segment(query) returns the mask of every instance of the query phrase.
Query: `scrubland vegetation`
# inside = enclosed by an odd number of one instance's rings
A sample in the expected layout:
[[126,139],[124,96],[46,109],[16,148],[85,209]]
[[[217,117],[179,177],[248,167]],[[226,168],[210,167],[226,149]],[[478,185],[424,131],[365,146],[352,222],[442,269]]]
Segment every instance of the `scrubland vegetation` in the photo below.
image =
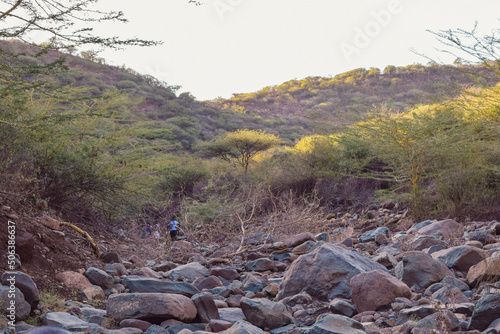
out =
[[1,79],[0,152],[0,197],[13,205],[24,205],[39,211],[47,210],[68,220],[87,222],[153,222],[167,219],[173,214],[179,215],[187,229],[221,234],[244,229],[249,224],[266,231],[293,230],[295,221],[308,225],[310,231],[329,213],[362,212],[372,204],[398,203],[415,218],[447,216],[473,220],[498,216],[500,208],[500,87],[492,69],[489,62],[478,65],[414,65],[403,68],[389,66],[384,71],[359,69],[331,78],[310,78],[295,80],[251,94],[236,94],[232,99],[200,102],[188,93],[177,94],[178,88],[128,69],[104,65],[105,61],[90,53],[74,54],[53,52],[39,53],[39,49],[16,42],[2,41],[3,63],[9,61],[17,64],[17,73],[5,71]]

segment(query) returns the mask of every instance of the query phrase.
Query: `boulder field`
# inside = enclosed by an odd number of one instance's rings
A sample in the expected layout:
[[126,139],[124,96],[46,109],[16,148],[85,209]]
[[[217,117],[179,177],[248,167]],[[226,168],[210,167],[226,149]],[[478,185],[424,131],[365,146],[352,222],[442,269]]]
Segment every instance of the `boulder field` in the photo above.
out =
[[[42,326],[58,328],[59,332],[116,334],[205,333],[311,333],[444,333],[466,331],[470,333],[500,333],[500,224],[496,221],[461,224],[451,219],[441,221],[429,220],[415,224],[404,232],[392,232],[384,226],[334,240],[341,232],[334,230],[315,235],[306,232],[267,244],[251,244],[257,250],[235,255],[230,246],[191,244],[189,256],[179,257],[184,260],[161,259],[155,261],[140,258],[139,254],[127,259],[114,251],[104,255],[102,268],[90,267],[80,272],[57,272],[58,281],[69,290],[76,291],[79,301],[67,300],[63,311],[40,310],[40,294],[31,277],[21,272],[4,272],[0,289],[1,300],[6,301],[11,290],[9,278],[16,277],[16,333],[27,333],[36,329],[25,321],[37,310],[43,313],[40,318]],[[186,246],[188,242],[183,240],[172,243],[171,247]],[[6,303],[1,303],[3,313],[8,314]],[[1,329],[6,330],[5,321],[0,321]]]

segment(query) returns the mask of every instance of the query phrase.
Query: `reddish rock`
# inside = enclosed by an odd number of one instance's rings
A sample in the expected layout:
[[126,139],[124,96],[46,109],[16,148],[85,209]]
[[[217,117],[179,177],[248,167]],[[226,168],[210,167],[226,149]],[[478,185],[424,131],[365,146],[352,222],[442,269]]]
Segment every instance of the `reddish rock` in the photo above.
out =
[[136,272],[139,276],[143,276],[160,279],[162,276],[152,269],[148,267],[143,267]]
[[421,251],[427,248],[429,248],[436,245],[441,245],[447,247],[448,243],[444,240],[438,239],[431,237],[420,237],[413,241],[410,246],[412,250],[416,250]]
[[193,285],[201,291],[203,289],[214,289],[212,288],[223,286],[223,284],[220,279],[216,276],[209,276],[207,277],[201,277],[197,279],[193,282]]
[[64,272],[58,273],[55,277],[63,284],[70,289],[79,290],[81,291],[88,287],[92,287],[92,283],[83,275],[77,272],[70,271],[66,271]]
[[470,246],[459,246],[446,249],[436,252],[431,255],[436,260],[440,261],[450,268],[452,268],[461,271],[468,271],[470,267],[480,262],[486,258],[482,250],[478,248]]
[[302,255],[307,253],[315,246],[317,242],[311,241],[307,241],[297,246],[292,249],[292,253],[296,255]]
[[135,319],[125,319],[120,322],[119,327],[120,328],[128,328],[126,327],[132,328],[136,328],[140,329],[144,332],[152,325],[151,323],[143,320]]
[[213,319],[209,321],[209,326],[212,332],[214,332],[214,333],[223,331],[231,327],[233,324],[230,322],[218,319]]
[[441,281],[446,276],[454,276],[448,267],[442,263],[435,260],[430,256],[422,253],[420,254],[415,254],[404,256],[400,262],[395,267],[395,276],[411,287],[416,286],[421,289],[424,289],[433,284]]
[[47,227],[54,230],[59,230],[60,228],[60,222],[57,220],[47,215],[44,215],[38,219],[38,221]]
[[275,269],[275,265],[273,261],[267,258],[262,258],[254,261],[248,262],[247,262],[245,266],[248,270],[257,271],[268,271],[268,270],[272,271]]
[[102,256],[101,260],[106,263],[122,263],[122,260],[118,253],[114,252],[108,252]]
[[197,314],[197,310],[192,300],[186,297],[181,295],[162,293],[129,293],[127,294],[119,294],[111,295],[108,300],[106,305],[106,309],[108,316],[115,320],[134,319],[148,320],[171,319],[176,319],[183,322],[192,322],[195,318]]
[[467,280],[470,285],[474,286],[484,281],[493,282],[500,280],[500,257],[496,257],[490,257],[478,263],[470,268],[467,274]]
[[136,255],[134,253],[129,259],[130,262],[134,264],[136,268],[141,268],[145,266],[144,262]]
[[33,255],[35,241],[32,234],[24,231],[18,230],[15,235],[16,247],[16,253],[19,255],[21,262],[26,262],[32,259]]
[[461,237],[463,233],[463,225],[451,219],[447,219],[449,220],[438,221],[419,229],[418,233],[422,235],[441,237],[446,240],[448,240],[452,237]]
[[375,240],[374,240],[376,244],[380,246],[380,245],[384,245],[388,243],[389,241],[389,240],[384,234],[380,233],[375,236]]
[[315,237],[312,233],[308,232],[304,232],[304,233],[299,234],[292,237],[286,240],[285,241],[286,246],[290,248],[297,246],[307,241],[311,241],[316,242],[316,238]]
[[241,301],[241,308],[248,322],[260,328],[264,329],[268,328],[273,329],[285,326],[293,322],[293,318],[290,313],[286,305],[280,302],[276,303],[266,299],[255,299],[243,298]]
[[231,307],[240,307],[240,303],[243,296],[238,294],[239,295],[233,295],[229,296],[226,300],[228,306]]
[[215,265],[228,264],[231,262],[227,259],[223,258],[212,258],[208,260],[208,263],[211,265]]
[[371,311],[376,311],[391,304],[397,297],[411,298],[412,294],[410,288],[404,283],[382,270],[377,270],[359,274],[351,278],[350,282],[352,298],[358,312]]
[[205,323],[209,323],[213,319],[220,319],[219,312],[212,295],[209,293],[201,293],[193,296],[191,299],[194,303],[197,309],[197,322]]
[[240,278],[240,274],[235,269],[221,268],[212,268],[210,271],[210,275],[214,276],[218,276],[224,279],[229,281],[233,280],[238,279]]

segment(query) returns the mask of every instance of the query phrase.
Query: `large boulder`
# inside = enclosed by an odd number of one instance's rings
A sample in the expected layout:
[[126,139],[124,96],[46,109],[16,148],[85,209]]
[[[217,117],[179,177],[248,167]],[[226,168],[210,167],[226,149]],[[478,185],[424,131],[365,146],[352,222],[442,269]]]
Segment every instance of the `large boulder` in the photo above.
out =
[[298,334],[319,334],[336,333],[357,334],[361,334],[365,333],[363,325],[359,322],[345,316],[334,314],[325,314],[320,316],[316,322],[312,326],[308,327],[296,328],[289,333]]
[[478,263],[470,268],[467,274],[467,280],[472,287],[484,281],[492,282],[500,280],[500,257],[498,256],[496,257],[490,257]]
[[45,326],[50,326],[54,327],[67,329],[75,327],[85,326],[89,324],[81,319],[68,313],[64,312],[51,312],[46,314],[41,317],[42,323]]
[[435,259],[443,263],[448,267],[461,271],[468,271],[470,267],[476,264],[485,259],[484,252],[480,249],[470,246],[459,246],[457,247],[453,247],[436,252],[430,255]]
[[387,272],[385,267],[366,257],[361,254],[330,243],[324,243],[309,253],[301,256],[292,263],[285,275],[279,289],[278,300],[304,292],[319,299],[326,301],[336,297],[343,298],[351,298],[351,292],[349,283],[351,278],[359,273],[371,271],[379,269]]
[[190,298],[194,295],[201,292],[195,286],[189,283],[183,282],[171,282],[163,279],[159,279],[141,276],[128,276],[123,279],[123,284],[133,293],[163,293],[180,294]]
[[84,275],[77,272],[69,271],[59,273],[55,275],[56,279],[58,280],[68,288],[71,289],[79,290],[83,290],[88,287],[92,287],[92,283]]
[[[22,292],[17,288],[9,286],[0,285],[0,312],[6,315],[9,321],[13,321],[14,317],[16,321],[23,321],[28,319],[30,314],[31,308],[30,304],[26,301]],[[10,298],[13,290],[16,297]]]
[[359,313],[366,311],[376,311],[391,304],[395,298],[400,297],[411,298],[412,293],[409,287],[404,283],[382,270],[376,270],[371,272],[361,273],[352,277],[350,283],[352,295],[352,299]]
[[241,320],[245,320],[245,316],[242,311],[241,308],[237,307],[225,307],[227,308],[223,308],[219,309],[219,315],[221,320],[229,322],[234,324],[235,323]]
[[494,321],[500,317],[500,294],[489,294],[482,297],[477,303],[472,316],[469,327],[470,330],[476,330],[483,331]]
[[460,322],[453,312],[449,310],[443,310],[443,311],[432,314],[418,321],[414,328],[423,331],[415,331],[418,333],[432,333],[432,331],[438,328],[442,329],[444,333],[449,333],[447,332],[458,330]]
[[179,281],[184,280],[193,281],[200,277],[208,275],[209,270],[201,264],[197,262],[194,262],[179,266],[167,272],[166,275],[170,278],[175,281]]
[[197,310],[192,300],[186,297],[181,295],[162,293],[132,293],[128,294],[121,294],[111,295],[107,302],[106,308],[108,316],[115,320],[120,321],[126,319],[139,319],[149,321],[155,323],[162,320],[171,319],[176,319],[185,322],[192,322],[195,318],[197,314]]
[[99,286],[103,289],[105,290],[113,287],[114,285],[114,278],[101,269],[91,267],[86,270],[85,275],[93,285],[95,285]]
[[470,301],[462,292],[459,288],[452,286],[446,285],[433,293],[431,299],[438,300],[444,304],[449,303],[447,304],[452,304],[469,303]]
[[15,286],[23,293],[25,300],[29,303],[31,307],[31,311],[36,309],[40,300],[39,291],[36,285],[30,276],[26,274],[21,272],[16,271],[14,272],[5,272],[2,276],[2,285],[9,286],[11,282],[15,282]]
[[255,299],[243,298],[241,301],[240,306],[247,320],[254,325],[263,329],[273,329],[285,326],[293,322],[293,318],[287,309],[286,305],[280,302],[273,302],[267,299]]
[[417,253],[404,256],[400,262],[395,267],[395,276],[411,287],[415,286],[420,289],[424,289],[433,284],[441,281],[445,276],[454,276],[448,267],[442,263],[435,260],[430,256],[422,253]]
[[194,303],[197,309],[197,321],[204,323],[209,323],[213,319],[220,319],[219,313],[213,297],[210,293],[201,293],[194,295],[191,299]]
[[458,237],[462,236],[463,232],[463,226],[459,223],[451,219],[434,222],[422,228],[418,229],[417,233],[421,235],[426,235],[438,238],[441,238],[448,241],[452,237]]

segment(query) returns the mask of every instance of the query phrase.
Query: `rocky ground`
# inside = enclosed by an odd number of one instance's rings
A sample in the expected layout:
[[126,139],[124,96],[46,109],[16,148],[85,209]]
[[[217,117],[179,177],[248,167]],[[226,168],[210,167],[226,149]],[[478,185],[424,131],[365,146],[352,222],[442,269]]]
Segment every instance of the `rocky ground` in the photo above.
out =
[[[69,231],[61,232],[59,226],[38,226],[32,231],[24,231],[33,237],[31,259],[23,261],[27,254],[20,254],[21,269],[16,275],[17,332],[22,333],[38,325],[52,326],[79,333],[204,333],[208,332],[237,333],[441,333],[465,331],[472,333],[500,333],[500,223],[496,221],[460,223],[450,219],[422,221],[402,230],[401,215],[380,209],[371,220],[361,221],[349,216],[332,220],[332,228],[316,236],[307,232],[281,239],[259,234],[247,237],[243,248],[213,244],[201,245],[194,241],[182,240],[169,244],[167,252],[158,252],[159,243],[152,238],[144,239],[139,243],[124,239],[113,242],[101,240],[96,230],[96,242],[106,244],[107,251],[98,262],[86,244],[71,250],[66,240],[78,240],[78,236]],[[40,306],[41,284],[59,286],[67,294],[59,310]],[[7,300],[10,273],[5,272],[0,290],[1,300]],[[42,269],[43,263],[32,264],[40,258],[53,261],[52,272]],[[50,276],[50,280],[41,280],[38,275]],[[50,260],[54,251],[61,257]],[[64,259],[72,265],[60,264]],[[28,243],[23,252],[30,252]]]

